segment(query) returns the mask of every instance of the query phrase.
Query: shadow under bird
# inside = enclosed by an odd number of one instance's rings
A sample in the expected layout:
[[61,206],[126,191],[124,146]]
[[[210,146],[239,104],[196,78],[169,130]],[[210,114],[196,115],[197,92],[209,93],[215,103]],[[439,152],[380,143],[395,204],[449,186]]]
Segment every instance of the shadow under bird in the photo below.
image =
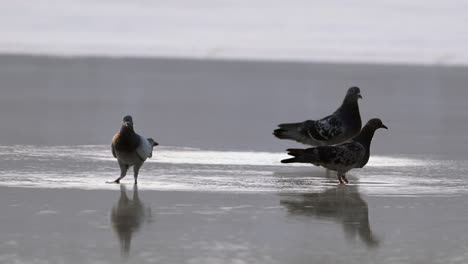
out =
[[113,136],[111,147],[113,156],[117,159],[121,172],[120,177],[115,180],[114,183],[120,183],[120,180],[125,177],[128,170],[133,165],[134,179],[134,183],[137,184],[138,173],[145,160],[152,157],[153,148],[159,144],[151,138],[145,138],[135,133],[133,125],[133,120],[131,116],[128,115],[123,118],[123,123],[119,132]]
[[316,146],[322,146],[338,144],[346,141],[357,135],[360,131],[362,125],[358,102],[362,98],[359,87],[352,87],[347,90],[346,95],[340,107],[332,114],[319,120],[309,120],[299,123],[294,123],[280,124],[278,129],[274,130],[273,135],[280,139],[284,139],[293,140],[307,145]]
[[293,158],[285,159],[280,162],[285,163],[310,163],[317,166],[321,166],[333,171],[337,172],[338,179],[340,184],[348,183],[345,173],[354,168],[363,168],[367,163],[370,156],[370,147],[372,139],[376,130],[380,128],[388,129],[382,122],[380,119],[375,118],[368,121],[359,134],[349,142],[333,146],[321,146],[304,149],[287,149],[289,155],[293,156]]

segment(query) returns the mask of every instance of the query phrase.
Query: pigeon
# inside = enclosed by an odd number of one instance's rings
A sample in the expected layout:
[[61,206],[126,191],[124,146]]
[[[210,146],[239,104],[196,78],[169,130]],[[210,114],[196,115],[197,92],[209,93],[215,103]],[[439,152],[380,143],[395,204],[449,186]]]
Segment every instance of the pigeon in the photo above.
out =
[[362,125],[358,103],[358,99],[362,99],[359,87],[351,87],[348,90],[341,106],[332,114],[319,120],[309,120],[299,123],[280,124],[278,129],[274,130],[273,135],[280,139],[285,139],[294,140],[300,143],[313,146],[324,146],[342,143],[356,136],[360,131]]
[[375,118],[368,121],[359,134],[349,142],[333,146],[321,146],[305,149],[287,149],[289,155],[293,156],[293,158],[285,159],[280,162],[285,163],[309,163],[329,169],[337,172],[338,179],[340,184],[349,183],[345,175],[348,171],[354,168],[363,168],[367,163],[370,156],[370,145],[375,131],[380,128],[388,129],[382,122],[380,119]]
[[117,159],[121,172],[120,177],[115,180],[114,183],[120,183],[120,180],[125,177],[128,170],[133,165],[134,177],[134,183],[137,184],[138,173],[145,160],[152,157],[153,148],[159,144],[151,138],[145,138],[135,133],[133,126],[133,120],[131,116],[128,115],[123,118],[123,123],[119,132],[113,136],[111,147],[113,156]]

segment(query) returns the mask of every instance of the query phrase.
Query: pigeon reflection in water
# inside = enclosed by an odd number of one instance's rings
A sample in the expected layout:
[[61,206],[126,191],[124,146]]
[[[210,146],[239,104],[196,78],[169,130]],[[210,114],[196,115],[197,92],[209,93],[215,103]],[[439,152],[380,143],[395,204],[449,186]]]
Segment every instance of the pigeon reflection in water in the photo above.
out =
[[379,241],[373,234],[370,226],[368,213],[368,206],[365,200],[363,200],[358,191],[356,186],[344,186],[340,185],[336,187],[319,193],[296,194],[284,195],[281,199],[280,204],[285,207],[290,215],[299,215],[312,217],[316,217],[322,219],[331,219],[341,223],[343,226],[347,240],[354,240],[358,237],[369,247],[375,247],[379,245]]
[[152,218],[151,213],[151,209],[148,207],[146,208],[140,199],[138,193],[138,188],[136,184],[134,185],[133,192],[133,199],[129,199],[127,195],[125,185],[121,184],[120,187],[120,197],[116,205],[112,208],[111,217],[112,226],[119,239],[121,254],[125,257],[129,255],[132,237],[134,233],[138,231],[145,222],[151,222]]

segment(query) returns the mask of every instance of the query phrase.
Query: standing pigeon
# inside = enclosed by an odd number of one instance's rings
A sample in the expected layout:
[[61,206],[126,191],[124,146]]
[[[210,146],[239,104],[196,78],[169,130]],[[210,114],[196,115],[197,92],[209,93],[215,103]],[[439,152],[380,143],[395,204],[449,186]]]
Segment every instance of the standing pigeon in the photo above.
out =
[[131,116],[128,115],[123,118],[123,124],[119,132],[113,136],[112,143],[112,154],[117,159],[121,172],[120,177],[113,182],[120,183],[120,180],[125,177],[129,167],[133,166],[135,185],[137,181],[139,170],[147,158],[151,158],[152,156],[153,147],[159,145],[151,138],[145,138],[135,133]]
[[314,146],[322,146],[338,144],[346,141],[352,138],[358,134],[362,126],[358,102],[358,98],[362,98],[359,87],[351,87],[348,90],[343,102],[339,108],[332,114],[319,120],[309,120],[299,123],[280,124],[278,129],[274,130],[273,135],[280,139],[287,139],[294,140],[301,143]]
[[295,157],[282,160],[281,163],[311,163],[317,166],[322,166],[326,168],[337,172],[340,184],[348,183],[345,173],[354,168],[362,168],[367,164],[370,154],[370,145],[374,134],[377,129],[382,128],[388,129],[382,122],[381,120],[376,118],[369,120],[360,133],[349,142],[334,146],[321,146],[305,149],[288,149],[288,154]]

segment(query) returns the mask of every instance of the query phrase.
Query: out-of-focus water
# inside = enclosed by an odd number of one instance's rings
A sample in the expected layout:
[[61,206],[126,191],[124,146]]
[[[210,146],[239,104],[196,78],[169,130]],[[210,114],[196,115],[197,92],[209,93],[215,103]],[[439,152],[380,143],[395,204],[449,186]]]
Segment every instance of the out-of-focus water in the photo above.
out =
[[122,117],[128,113],[134,116],[135,129],[142,135],[155,138],[162,146],[195,147],[202,149],[280,152],[291,147],[302,146],[295,142],[278,140],[270,134],[277,124],[321,118],[333,112],[342,101],[349,86],[360,86],[364,98],[359,102],[363,122],[378,116],[389,127],[389,131],[378,131],[372,144],[373,153],[383,155],[443,155],[452,159],[463,159],[466,155],[468,120],[466,103],[468,76],[466,67],[435,67],[300,63],[280,63],[154,59],[57,58],[16,56],[0,56],[0,72],[1,88],[0,106],[2,130],[0,134],[0,145],[58,145],[109,144],[113,135],[120,127]]

